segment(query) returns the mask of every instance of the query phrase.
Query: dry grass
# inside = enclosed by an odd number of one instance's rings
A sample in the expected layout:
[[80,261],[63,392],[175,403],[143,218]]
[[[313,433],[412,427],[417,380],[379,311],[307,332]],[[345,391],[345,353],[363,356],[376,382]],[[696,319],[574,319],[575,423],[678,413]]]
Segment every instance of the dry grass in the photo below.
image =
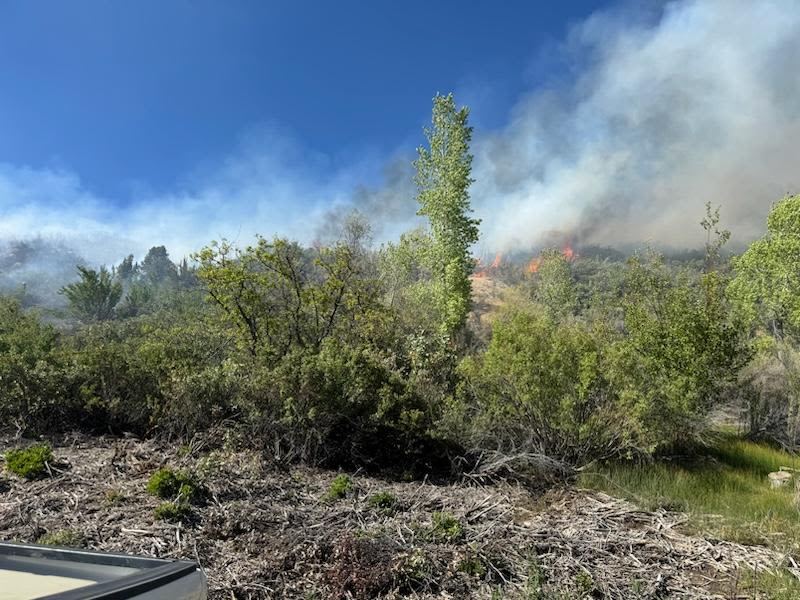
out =
[[[727,598],[745,572],[774,570],[785,559],[776,551],[682,534],[677,528],[687,517],[660,509],[649,513],[603,493],[556,489],[537,495],[505,482],[482,486],[473,481],[440,486],[425,482],[397,483],[350,473],[354,487],[336,503],[324,500],[337,473],[305,468],[276,469],[256,453],[245,451],[179,452],[151,441],[104,439],[77,436],[52,443],[55,457],[51,478],[30,482],[9,475],[0,497],[0,529],[4,537],[31,542],[58,531],[73,531],[87,548],[197,560],[207,572],[212,599],[269,598],[450,598],[454,599],[639,598]],[[205,500],[194,506],[189,521],[172,523],[157,520],[153,513],[160,500],[146,493],[148,477],[164,465],[194,473],[207,491]],[[379,494],[391,494],[393,510],[386,510],[369,500]],[[451,531],[459,523],[459,535],[437,535],[444,515]]]

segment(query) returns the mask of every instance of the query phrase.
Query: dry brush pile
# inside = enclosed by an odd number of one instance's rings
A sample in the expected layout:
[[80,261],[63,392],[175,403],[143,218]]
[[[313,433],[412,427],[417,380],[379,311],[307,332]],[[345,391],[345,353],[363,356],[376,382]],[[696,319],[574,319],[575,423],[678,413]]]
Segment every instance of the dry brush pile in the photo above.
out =
[[[85,546],[92,549],[198,560],[208,576],[211,599],[292,598],[304,599],[387,598],[730,598],[741,569],[770,570],[785,565],[785,557],[771,550],[686,535],[679,530],[684,519],[679,513],[640,511],[630,504],[605,495],[564,488],[535,493],[507,482],[480,485],[474,481],[437,485],[427,482],[392,482],[357,474],[337,477],[335,473],[300,467],[278,468],[251,451],[204,451],[197,446],[180,452],[151,441],[72,437],[54,444],[48,475],[32,482],[6,474],[0,482],[0,538]],[[176,522],[157,519],[153,513],[161,501],[146,492],[149,476],[166,465],[195,475],[206,493]],[[1,450],[12,447],[7,439]]]

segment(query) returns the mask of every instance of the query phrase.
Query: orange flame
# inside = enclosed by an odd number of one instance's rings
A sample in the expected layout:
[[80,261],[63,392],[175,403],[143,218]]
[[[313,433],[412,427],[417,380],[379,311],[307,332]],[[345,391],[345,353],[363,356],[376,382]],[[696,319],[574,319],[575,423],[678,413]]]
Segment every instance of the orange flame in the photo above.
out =
[[531,274],[537,273],[541,265],[542,261],[541,257],[537,256],[532,259],[529,263],[527,267],[527,272]]
[[490,265],[486,267],[482,267],[483,263],[480,259],[476,260],[476,270],[473,274],[473,278],[484,278],[488,276],[491,271],[497,269],[500,265],[502,261],[502,254],[498,253]]
[[[528,274],[533,274],[537,273],[543,261],[542,256],[536,256],[528,263],[527,270]],[[565,244],[561,251],[566,260],[571,262],[576,257],[576,253],[569,244]]]

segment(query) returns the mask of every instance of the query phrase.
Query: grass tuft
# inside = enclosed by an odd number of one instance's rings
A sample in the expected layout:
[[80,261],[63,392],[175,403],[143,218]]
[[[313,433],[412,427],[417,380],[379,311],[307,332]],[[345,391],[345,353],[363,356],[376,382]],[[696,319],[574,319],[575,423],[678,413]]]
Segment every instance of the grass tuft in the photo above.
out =
[[442,542],[454,542],[460,540],[464,534],[464,526],[456,517],[449,513],[445,512],[435,512],[433,516],[430,532],[433,539]]
[[189,473],[182,471],[174,471],[166,467],[160,469],[151,475],[148,481],[147,488],[148,492],[162,499],[173,499],[177,498],[179,501],[192,502],[199,500],[202,496],[203,491],[201,487]]
[[82,547],[85,543],[85,539],[81,534],[68,529],[47,533],[41,536],[37,539],[37,543],[42,545],[68,547]]
[[155,508],[154,513],[155,519],[170,522],[187,521],[191,515],[191,509],[189,505],[184,502],[179,501],[177,502],[167,501],[160,504]]

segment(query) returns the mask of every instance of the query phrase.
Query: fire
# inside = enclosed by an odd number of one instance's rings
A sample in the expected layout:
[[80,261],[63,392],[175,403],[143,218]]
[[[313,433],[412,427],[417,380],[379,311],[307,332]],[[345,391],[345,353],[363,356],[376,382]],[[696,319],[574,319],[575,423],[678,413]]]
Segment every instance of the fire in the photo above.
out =
[[[528,274],[533,274],[537,273],[543,261],[542,256],[536,256],[528,263],[527,270]],[[568,244],[565,244],[560,251],[567,261],[571,261],[575,258],[576,254],[572,247]]]
[[483,262],[479,259],[476,260],[476,268],[480,269],[473,272],[473,277],[478,278],[483,278],[487,277],[492,270],[496,270],[500,265],[502,261],[502,253],[497,253],[494,259],[491,264],[487,267],[482,268]]

